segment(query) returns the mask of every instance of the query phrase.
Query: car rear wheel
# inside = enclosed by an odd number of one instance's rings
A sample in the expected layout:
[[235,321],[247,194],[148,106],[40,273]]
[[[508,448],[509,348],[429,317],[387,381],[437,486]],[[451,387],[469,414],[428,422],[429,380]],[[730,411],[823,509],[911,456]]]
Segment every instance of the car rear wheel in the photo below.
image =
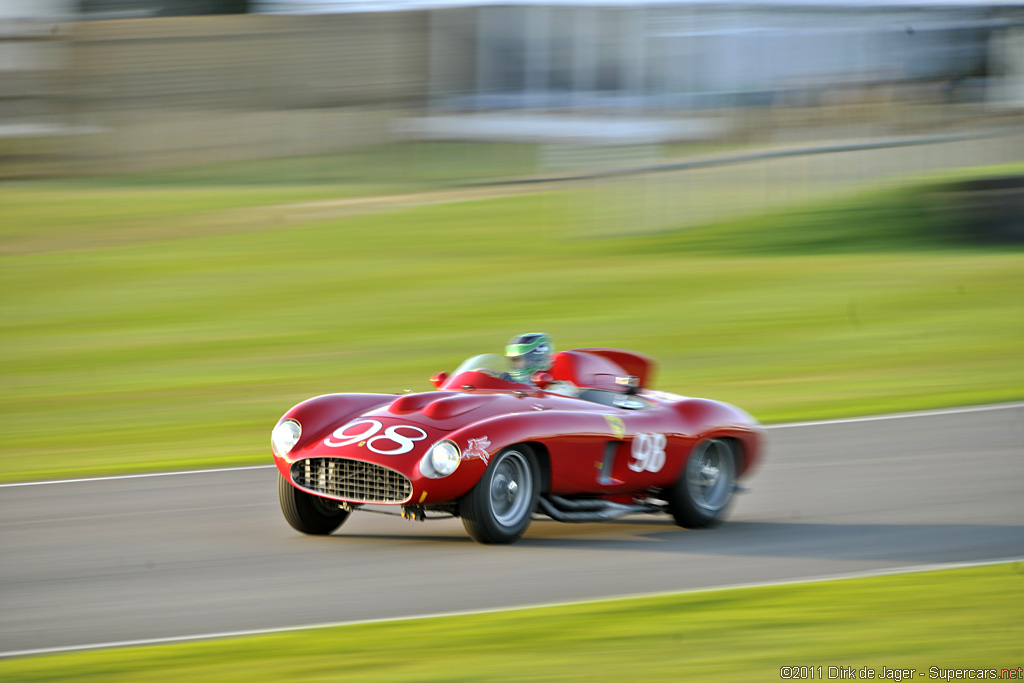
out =
[[305,534],[318,535],[329,535],[343,524],[349,516],[349,511],[339,509],[336,503],[302,491],[292,486],[286,478],[278,474],[278,491],[281,508],[286,521],[295,529]]
[[710,439],[698,443],[691,452],[679,480],[665,492],[670,512],[678,525],[687,528],[700,528],[710,526],[720,521],[720,516],[731,501],[736,479],[736,455],[729,441],[721,439]]
[[539,473],[533,453],[525,446],[514,446],[501,451],[492,461],[479,482],[460,500],[459,509],[465,529],[472,538],[480,543],[497,544],[511,543],[519,539],[528,527],[539,496]]

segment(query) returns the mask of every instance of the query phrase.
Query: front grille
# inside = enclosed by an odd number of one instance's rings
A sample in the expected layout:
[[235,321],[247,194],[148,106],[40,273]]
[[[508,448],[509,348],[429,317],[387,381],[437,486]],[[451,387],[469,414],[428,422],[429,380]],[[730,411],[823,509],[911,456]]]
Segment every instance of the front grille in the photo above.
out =
[[396,471],[371,463],[340,458],[310,458],[294,462],[290,471],[295,484],[308,490],[353,502],[366,503],[403,503],[409,500],[412,494],[412,486],[409,479]]

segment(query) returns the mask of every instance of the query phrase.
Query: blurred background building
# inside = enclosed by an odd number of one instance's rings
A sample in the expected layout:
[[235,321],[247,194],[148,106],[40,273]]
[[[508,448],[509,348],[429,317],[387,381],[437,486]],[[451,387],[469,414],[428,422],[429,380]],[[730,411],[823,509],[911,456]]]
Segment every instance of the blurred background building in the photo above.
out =
[[826,0],[666,1],[473,2],[292,0],[2,0],[0,16],[0,177],[106,172],[264,157],[333,152],[355,146],[415,138],[557,141],[596,145],[655,144],[690,141],[813,141],[918,134],[1013,117],[1024,110],[1024,2],[930,0],[839,2]]

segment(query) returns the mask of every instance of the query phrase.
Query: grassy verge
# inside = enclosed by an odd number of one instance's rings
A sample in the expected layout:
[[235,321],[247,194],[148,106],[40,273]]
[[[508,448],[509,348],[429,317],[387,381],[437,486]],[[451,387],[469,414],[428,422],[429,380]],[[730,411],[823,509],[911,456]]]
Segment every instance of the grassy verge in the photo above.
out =
[[659,359],[658,388],[733,402],[768,422],[1024,399],[1024,254],[1021,250],[960,243],[925,229],[932,215],[911,209],[928,190],[875,194],[831,206],[654,237],[572,240],[580,216],[574,190],[468,201],[406,206],[367,214],[293,214],[266,205],[296,197],[294,185],[201,187],[192,179],[178,187],[95,181],[88,187],[41,183],[0,186],[0,292],[1,409],[10,426],[0,453],[0,481],[266,462],[269,429],[284,410],[306,397],[326,392],[427,390],[427,377],[476,353],[498,350],[514,333],[539,329],[552,333],[559,347],[602,345],[635,349]]
[[940,672],[959,669],[1016,670],[1024,663],[1024,624],[1019,617],[1024,603],[1024,568],[1018,564],[821,583],[684,594],[477,615],[315,629],[307,631],[197,643],[76,653],[0,661],[0,677],[7,681],[37,680],[116,681],[244,680],[449,681],[620,680],[673,681],[683,680],[778,681],[783,667],[809,667],[828,681],[829,667],[850,667],[858,674],[867,667],[881,680],[888,670],[914,670],[913,680],[937,680]]

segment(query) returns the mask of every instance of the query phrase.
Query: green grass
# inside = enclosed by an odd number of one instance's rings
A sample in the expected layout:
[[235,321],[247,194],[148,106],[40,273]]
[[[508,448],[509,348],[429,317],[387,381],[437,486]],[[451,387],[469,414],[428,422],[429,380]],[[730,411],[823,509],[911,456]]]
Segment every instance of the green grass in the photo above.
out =
[[958,250],[987,245],[1012,248],[985,231],[991,219],[986,217],[983,203],[976,198],[968,205],[963,193],[954,190],[961,180],[1002,175],[1024,175],[1024,163],[1006,166],[934,174],[927,180],[872,192],[811,203],[762,215],[734,219],[684,230],[662,232],[626,241],[623,248],[640,253],[673,253],[689,255],[775,255],[784,256],[830,254],[905,253],[917,251]]
[[297,632],[204,642],[74,653],[0,661],[0,678],[6,681],[179,681],[183,680],[258,681],[622,681],[760,681],[779,680],[782,666],[820,667],[827,681],[829,667],[871,668],[881,680],[887,669],[914,669],[914,680],[936,680],[940,671],[954,669],[1017,670],[1024,660],[1024,565],[1017,563],[986,567],[787,586],[735,589],[485,614],[313,629]]
[[330,185],[254,184],[230,177],[217,187],[186,175],[180,184],[121,180],[0,185],[0,382],[0,407],[9,425],[0,454],[0,481],[267,462],[269,429],[297,401],[324,392],[427,390],[427,377],[479,352],[497,351],[512,334],[536,329],[551,332],[559,349],[598,344],[634,349],[659,359],[658,388],[735,402],[767,423],[1024,399],[1024,254],[1020,248],[968,245],[925,230],[935,214],[916,208],[930,200],[930,188],[880,193],[825,206],[653,237],[580,240],[577,190],[355,212],[335,207],[309,213],[280,203],[316,198]]

